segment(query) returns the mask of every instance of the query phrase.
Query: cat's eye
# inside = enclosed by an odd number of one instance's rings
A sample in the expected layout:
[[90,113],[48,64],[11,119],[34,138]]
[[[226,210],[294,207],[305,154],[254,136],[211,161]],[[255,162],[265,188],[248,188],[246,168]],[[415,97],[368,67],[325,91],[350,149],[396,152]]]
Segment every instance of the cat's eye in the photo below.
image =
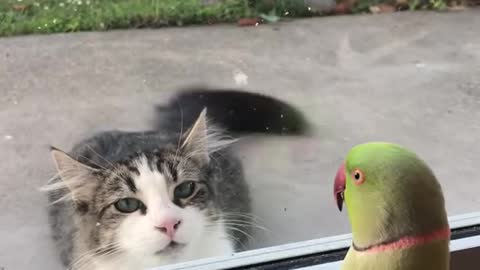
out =
[[174,197],[178,199],[184,199],[189,197],[194,193],[196,185],[195,182],[191,181],[186,181],[176,187],[174,191]]
[[142,202],[137,199],[133,198],[124,198],[119,200],[114,204],[114,205],[117,210],[123,213],[132,213],[138,210],[142,207]]

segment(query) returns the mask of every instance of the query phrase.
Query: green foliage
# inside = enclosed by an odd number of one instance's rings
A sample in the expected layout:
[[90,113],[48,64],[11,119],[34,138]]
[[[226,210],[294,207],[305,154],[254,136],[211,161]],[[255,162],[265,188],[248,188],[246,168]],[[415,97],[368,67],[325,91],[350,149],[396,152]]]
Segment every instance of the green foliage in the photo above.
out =
[[353,14],[354,13],[369,12],[369,8],[372,6],[374,6],[383,3],[388,3],[391,1],[379,0],[360,0],[356,2],[355,3],[352,9]]
[[[234,22],[241,18],[250,17],[260,17],[269,23],[277,22],[282,17],[301,17],[317,15],[306,6],[304,0],[218,0],[208,5],[206,0],[0,0],[0,36],[5,36],[36,33],[47,33],[85,31],[100,31],[114,29],[153,27],[158,27],[174,25],[203,24],[209,23]],[[426,8],[439,10],[447,8],[447,0],[407,0],[411,10]],[[368,12],[370,6],[385,3],[395,4],[394,0],[358,0],[353,8],[353,13]]]
[[[448,0],[407,0],[408,9],[412,11],[415,10],[425,9],[440,10],[445,10],[448,6]],[[396,6],[397,1],[393,0],[358,0],[354,5],[352,9],[353,14],[354,13],[369,12],[369,8],[376,5],[381,4],[388,4],[394,6]]]
[[409,10],[427,9],[438,10],[438,11],[445,10],[448,6],[448,2],[450,1],[444,0],[409,0],[408,5],[409,3]]
[[315,13],[307,7],[304,0],[257,0],[255,1],[250,1],[250,5],[258,12],[263,13],[269,13],[274,12],[277,16],[298,17],[302,17],[311,16]]
[[415,10],[421,7],[421,2],[423,1],[419,0],[409,0],[408,3],[408,7],[410,11]]
[[429,0],[429,4],[432,9],[437,10],[444,10],[448,7],[447,3],[448,4],[446,0]]
[[90,30],[98,31],[110,29],[124,28],[157,27],[171,25],[178,25],[220,22],[231,22],[246,16],[250,16],[252,12],[248,5],[246,0],[222,0],[215,4],[207,5],[201,0],[21,0],[2,0],[0,4],[0,36],[19,34],[36,33],[71,32],[75,31]]

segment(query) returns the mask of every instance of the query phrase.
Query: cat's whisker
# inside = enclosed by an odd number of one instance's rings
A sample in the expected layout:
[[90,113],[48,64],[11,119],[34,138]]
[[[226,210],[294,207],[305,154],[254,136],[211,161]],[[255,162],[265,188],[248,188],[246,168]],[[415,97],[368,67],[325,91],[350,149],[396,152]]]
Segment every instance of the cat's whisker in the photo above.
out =
[[209,217],[214,218],[224,219],[227,218],[237,218],[242,220],[256,222],[257,220],[257,218],[249,216],[244,215],[228,214],[215,214],[213,215],[209,215]]
[[95,254],[93,253],[88,253],[78,258],[67,267],[66,269],[71,270],[77,270],[85,268],[86,266],[90,266],[94,263],[93,258],[95,258]]
[[207,217],[219,220],[229,220],[242,222],[253,223],[251,224],[256,223],[256,220],[252,219],[248,219],[247,217],[237,216],[227,216],[219,215],[217,216],[209,216]]
[[251,240],[254,240],[254,237],[245,231],[236,227],[232,226],[226,226],[227,228],[238,232],[243,234],[248,238]]
[[249,219],[245,217],[237,216],[225,216],[221,219],[226,220],[237,221],[251,223],[255,223],[255,225],[258,221],[255,219]]
[[61,176],[60,175],[58,172],[52,176],[47,182],[47,183],[51,183],[57,180],[59,180],[57,179]]
[[273,233],[271,230],[265,227],[259,225],[247,223],[243,223],[227,222],[217,222],[216,224],[220,225],[224,225],[225,227],[232,228],[232,227],[239,228],[254,228],[262,230],[269,233]]
[[101,158],[111,165],[111,168],[107,168],[97,163],[93,160],[82,155],[79,157],[81,157],[89,161],[93,164],[99,167],[104,170],[108,170],[114,175],[120,179],[125,180],[123,177],[114,171],[114,168],[116,168],[116,166],[102,157],[98,154],[92,149],[91,150],[95,153]]
[[52,183],[45,185],[40,188],[40,190],[45,192],[50,191],[58,190],[63,189],[67,189],[67,186],[64,182],[60,181],[58,182]]
[[183,110],[180,104],[178,103],[176,104],[179,106],[180,112],[180,132],[177,144],[177,148],[175,154],[175,158],[179,157],[178,156],[178,154],[181,148],[181,143],[183,135],[183,129],[184,119]]
[[73,198],[71,193],[69,192],[59,198],[47,204],[47,206],[51,206],[60,202],[70,200]]
[[260,229],[268,232],[272,232],[271,230],[263,226],[257,224],[246,222],[240,222],[230,221],[226,220],[228,221],[222,222],[222,224],[229,225],[234,225],[244,227],[248,227]]
[[232,240],[238,244],[242,246],[243,249],[246,249],[246,247],[242,241],[236,237],[235,237],[232,235],[228,236],[227,238]]
[[93,254],[98,252],[104,249],[116,248],[120,246],[120,243],[116,242],[113,242],[108,244],[92,249],[88,250],[79,256],[80,257],[82,257],[84,255]]
[[[209,225],[206,226],[211,228],[216,227],[219,225],[222,225],[229,229],[239,232],[243,234],[252,240],[254,240],[253,236],[248,233],[244,230],[243,230],[238,227],[237,226],[239,225],[226,224],[222,222],[220,222],[216,221],[218,222],[213,222]],[[240,227],[242,227],[241,225]]]
[[215,214],[213,215],[215,216],[220,216],[222,217],[227,216],[244,217],[252,219],[256,219],[260,220],[262,219],[258,216],[254,214],[245,213],[235,212],[229,212],[225,210],[221,210],[226,212]]
[[[75,260],[71,262],[67,269],[73,269],[75,266],[75,269],[82,269],[78,267],[80,266],[83,261],[85,261],[89,262],[89,260],[96,256],[102,256],[103,252],[102,254],[98,254],[99,251],[103,249],[109,249],[116,250],[120,247],[118,242],[114,242],[106,245],[89,250],[78,256]],[[112,251],[108,251],[110,252],[106,252],[107,254]]]
[[[243,242],[238,238],[233,236],[234,235],[229,235],[225,238],[232,241],[236,243],[241,246],[243,250],[246,250],[247,248]],[[208,226],[205,228],[205,232],[207,233],[211,232],[215,232],[216,227],[214,226]]]
[[[253,215],[254,214],[249,214],[230,212],[226,212],[226,213],[210,215],[209,217],[213,219],[217,218],[225,223],[229,222],[233,222],[237,225],[248,225],[268,232],[272,232],[272,231],[264,226],[260,225],[257,220],[258,218]],[[232,218],[237,218],[235,219]]]
[[103,260],[109,257],[117,254],[121,252],[122,251],[118,248],[120,247],[115,247],[113,248],[112,248],[106,252],[100,254],[94,253],[84,257],[83,261],[83,265],[81,262],[77,262],[76,264],[72,266],[72,269],[78,270],[87,269],[91,269],[91,265],[96,261],[101,260]]
[[87,254],[82,257],[78,259],[75,263],[73,263],[68,267],[66,268],[69,270],[79,270],[92,268],[94,261],[95,255],[93,254]]
[[[59,202],[67,200],[72,198],[71,191],[69,187],[65,181],[63,181],[59,178],[56,178],[57,182],[50,182],[40,188],[40,191],[45,192],[49,192],[64,191],[64,193],[61,197],[54,200],[49,203],[50,206]],[[78,185],[82,182],[82,178],[78,176],[73,174],[68,170],[63,170],[58,172],[59,175],[63,175],[64,178],[68,178],[71,185]]]
[[248,218],[252,220],[263,220],[262,218],[257,215],[244,213],[228,212],[227,212],[223,215],[229,217],[229,216],[236,217],[241,217]]
[[[88,144],[86,144],[86,147],[89,149],[96,155],[101,159],[111,166],[111,168],[115,168],[115,165],[109,161],[101,155],[96,151]],[[97,164],[93,163],[98,166],[100,165],[98,164]],[[105,167],[104,169],[106,169]]]

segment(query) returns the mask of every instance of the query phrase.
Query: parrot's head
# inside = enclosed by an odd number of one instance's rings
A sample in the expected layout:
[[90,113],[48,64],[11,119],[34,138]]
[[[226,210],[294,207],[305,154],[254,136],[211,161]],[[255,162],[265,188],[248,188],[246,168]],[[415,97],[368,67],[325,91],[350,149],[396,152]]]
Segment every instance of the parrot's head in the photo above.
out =
[[338,207],[341,212],[344,201],[347,208],[354,238],[360,238],[359,242],[367,244],[374,239],[385,240],[387,234],[397,236],[418,231],[428,231],[430,226],[443,226],[447,222],[442,191],[440,186],[429,167],[414,153],[396,144],[376,142],[357,145],[351,149],[344,162],[337,171],[334,184],[334,196]]

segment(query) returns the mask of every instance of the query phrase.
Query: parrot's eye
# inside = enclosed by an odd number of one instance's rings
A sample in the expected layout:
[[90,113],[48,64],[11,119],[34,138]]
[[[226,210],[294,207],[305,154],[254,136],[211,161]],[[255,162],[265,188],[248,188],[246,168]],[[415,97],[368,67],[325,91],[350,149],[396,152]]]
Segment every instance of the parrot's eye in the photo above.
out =
[[355,169],[352,173],[352,178],[354,179],[354,183],[357,185],[358,185],[362,184],[365,180],[365,179],[364,175],[362,171],[358,169]]

